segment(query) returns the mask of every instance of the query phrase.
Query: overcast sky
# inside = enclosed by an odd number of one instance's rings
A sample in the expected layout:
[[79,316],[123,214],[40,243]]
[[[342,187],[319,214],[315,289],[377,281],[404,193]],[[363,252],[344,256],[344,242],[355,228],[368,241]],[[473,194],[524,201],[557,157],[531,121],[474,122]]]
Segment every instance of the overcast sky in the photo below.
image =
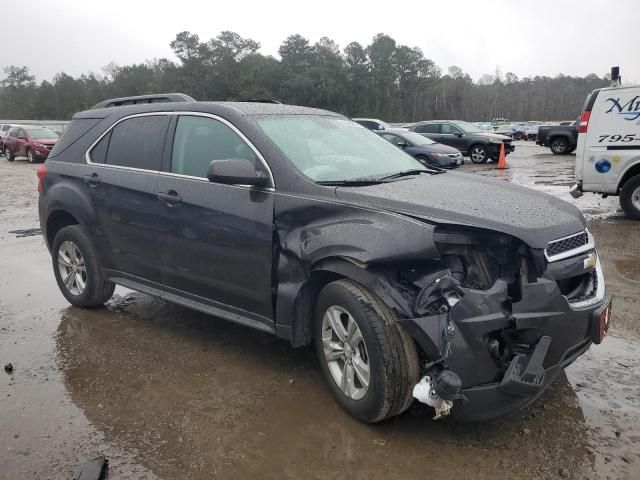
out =
[[451,65],[458,65],[475,80],[499,66],[503,73],[512,72],[519,76],[566,74],[570,75],[605,74],[612,65],[620,65],[624,83],[640,81],[640,0],[530,0],[525,2],[502,0],[468,0],[375,2],[333,1],[279,1],[113,0],[21,0],[7,3],[2,7],[3,43],[0,49],[0,67],[26,64],[39,82],[61,71],[74,76],[91,71],[102,74],[102,67],[112,61],[122,65],[163,57],[174,59],[169,43],[181,30],[188,30],[207,40],[224,30],[231,30],[260,42],[262,53],[276,55],[282,40],[291,34],[300,33],[313,43],[323,36],[329,36],[342,47],[354,40],[367,45],[376,33],[387,33],[399,43],[418,48],[445,71]]

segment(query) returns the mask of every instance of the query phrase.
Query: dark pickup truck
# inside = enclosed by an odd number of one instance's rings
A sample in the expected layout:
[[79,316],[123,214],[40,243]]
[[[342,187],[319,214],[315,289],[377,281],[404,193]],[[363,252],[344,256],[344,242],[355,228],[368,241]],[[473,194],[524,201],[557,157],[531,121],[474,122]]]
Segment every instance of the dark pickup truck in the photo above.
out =
[[536,143],[542,146],[549,147],[554,154],[567,154],[573,152],[577,145],[578,132],[574,121],[573,125],[539,126]]

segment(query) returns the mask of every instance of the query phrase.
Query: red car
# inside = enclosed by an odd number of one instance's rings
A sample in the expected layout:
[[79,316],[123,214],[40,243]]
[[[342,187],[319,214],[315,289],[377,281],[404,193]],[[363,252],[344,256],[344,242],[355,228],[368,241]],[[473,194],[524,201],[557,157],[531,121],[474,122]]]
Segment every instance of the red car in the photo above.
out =
[[47,128],[24,126],[17,126],[12,128],[4,139],[4,147],[5,155],[8,161],[12,161],[19,156],[26,156],[31,163],[41,162],[45,161],[49,153],[57,141],[60,136],[55,132]]

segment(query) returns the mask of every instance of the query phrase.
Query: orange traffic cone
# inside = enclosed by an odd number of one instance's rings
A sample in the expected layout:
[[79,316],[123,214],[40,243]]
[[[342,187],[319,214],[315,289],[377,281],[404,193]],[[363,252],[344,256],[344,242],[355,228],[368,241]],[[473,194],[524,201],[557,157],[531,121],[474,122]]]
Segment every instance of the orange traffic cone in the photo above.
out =
[[496,168],[499,169],[507,169],[509,168],[506,163],[506,157],[503,143],[501,143],[498,164]]

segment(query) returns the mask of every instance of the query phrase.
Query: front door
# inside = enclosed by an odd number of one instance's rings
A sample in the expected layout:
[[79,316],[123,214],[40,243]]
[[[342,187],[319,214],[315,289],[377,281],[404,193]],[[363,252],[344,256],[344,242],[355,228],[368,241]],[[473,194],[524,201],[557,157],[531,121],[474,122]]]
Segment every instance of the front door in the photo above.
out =
[[12,150],[15,156],[26,156],[27,145],[28,141],[26,132],[23,128],[19,128],[17,132],[17,137],[15,140],[15,146]]
[[160,237],[160,248],[162,264],[162,283],[186,293],[196,296],[213,304],[272,325],[273,319],[272,286],[273,193],[271,188],[261,189],[244,186],[211,183],[207,180],[206,173],[211,160],[248,159],[267,176],[266,168],[252,147],[224,120],[209,116],[179,115],[175,127],[171,157],[165,172],[158,176],[157,191],[162,208],[163,224],[167,227]]
[[456,148],[462,152],[467,151],[466,141],[463,133],[458,127],[450,123],[444,123],[440,126],[442,127],[441,136],[438,141],[449,146]]

